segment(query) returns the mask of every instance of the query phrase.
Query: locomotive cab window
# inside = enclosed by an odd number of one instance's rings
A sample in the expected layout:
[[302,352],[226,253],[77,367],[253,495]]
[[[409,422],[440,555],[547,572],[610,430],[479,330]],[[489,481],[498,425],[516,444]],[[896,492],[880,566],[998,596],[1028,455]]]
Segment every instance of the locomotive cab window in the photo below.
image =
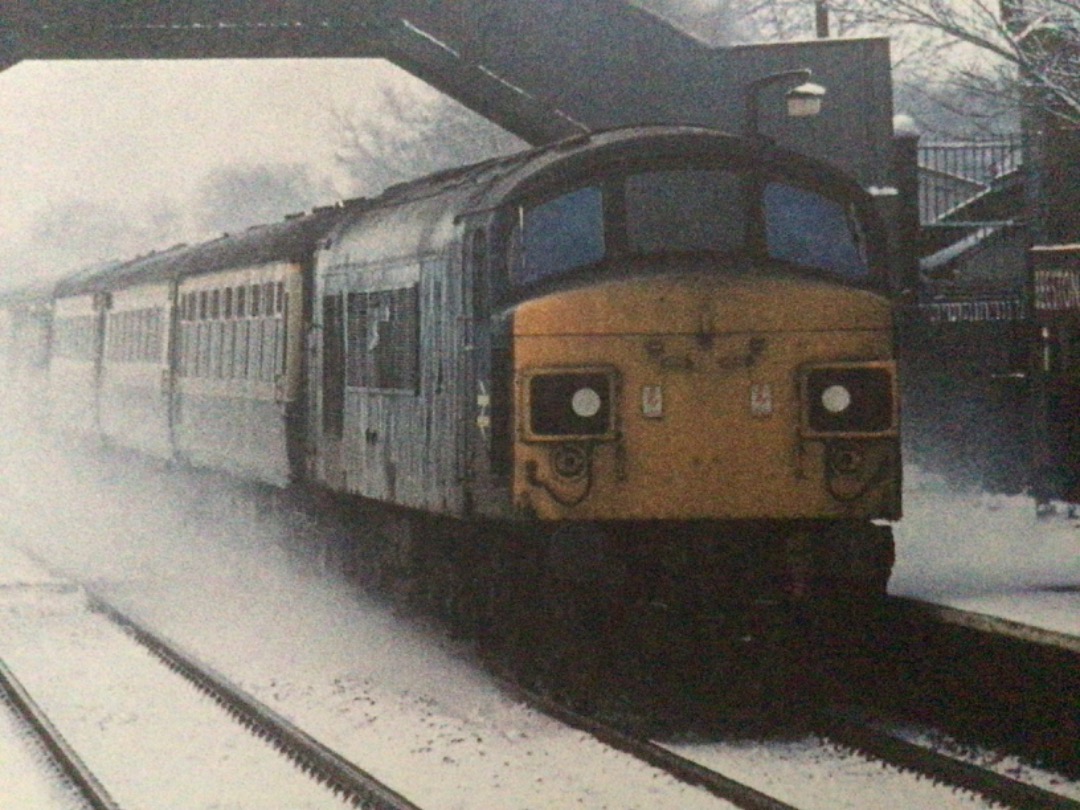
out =
[[769,182],[764,189],[764,203],[768,252],[770,257],[802,266],[834,273],[850,280],[859,280],[869,273],[862,234],[854,217],[842,203],[805,189],[778,182]]
[[517,282],[526,284],[562,274],[574,269],[587,266],[603,259],[605,254],[603,193],[599,187],[591,186],[575,190],[521,211],[515,243],[520,253],[515,262]]
[[732,252],[740,248],[743,240],[745,209],[740,176],[732,171],[686,169],[651,172],[628,177],[625,188],[628,247],[632,252],[649,253],[664,251],[688,252],[695,251]]
[[[867,283],[873,274],[868,257],[868,243],[854,205],[842,191],[824,193],[778,171],[761,183],[750,183],[746,168],[683,164],[607,177],[600,183],[578,188],[515,209],[508,248],[511,277],[516,286],[527,286],[600,265],[613,256],[647,256],[661,254],[707,254],[733,257],[747,252],[747,226],[761,218],[768,257],[808,271],[828,273],[846,282]],[[746,195],[755,189],[758,196],[751,200]]]

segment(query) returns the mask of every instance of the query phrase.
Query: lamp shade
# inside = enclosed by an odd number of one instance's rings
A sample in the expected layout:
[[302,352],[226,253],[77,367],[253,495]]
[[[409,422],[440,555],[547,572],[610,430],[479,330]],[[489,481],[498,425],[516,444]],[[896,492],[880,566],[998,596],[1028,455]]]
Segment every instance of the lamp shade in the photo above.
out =
[[786,94],[788,115],[792,117],[813,117],[820,113],[825,92],[825,88],[815,83],[807,82],[792,89]]

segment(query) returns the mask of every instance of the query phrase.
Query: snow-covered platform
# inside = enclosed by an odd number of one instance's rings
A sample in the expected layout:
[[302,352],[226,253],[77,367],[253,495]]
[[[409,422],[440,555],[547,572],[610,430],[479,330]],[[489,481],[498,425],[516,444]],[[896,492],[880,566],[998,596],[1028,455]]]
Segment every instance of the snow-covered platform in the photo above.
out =
[[1080,639],[1080,520],[1068,518],[1065,509],[1051,516],[1037,516],[1034,501],[1028,496],[1003,496],[953,490],[934,477],[906,469],[904,520],[896,525],[897,563],[890,589],[891,594],[953,608],[952,620],[969,622],[959,612],[987,616]]

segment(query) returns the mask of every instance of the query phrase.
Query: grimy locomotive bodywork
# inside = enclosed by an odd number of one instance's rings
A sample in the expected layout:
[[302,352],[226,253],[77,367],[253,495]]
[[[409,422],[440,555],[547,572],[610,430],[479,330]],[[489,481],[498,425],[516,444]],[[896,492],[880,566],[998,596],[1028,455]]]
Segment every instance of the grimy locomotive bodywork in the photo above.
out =
[[[543,579],[546,569],[584,581],[617,569],[634,601],[686,596],[698,604],[720,590],[725,602],[821,592],[880,596],[892,565],[892,536],[879,523],[900,517],[899,422],[892,321],[881,229],[865,192],[823,164],[768,145],[691,127],[639,127],[597,133],[394,187],[375,200],[359,200],[194,247],[181,247],[74,277],[56,288],[50,378],[54,418],[124,445],[280,485],[291,482],[452,520],[436,542],[416,532],[391,542],[390,557],[449,592],[479,601],[507,571]],[[468,529],[481,524],[520,530],[501,546]]]

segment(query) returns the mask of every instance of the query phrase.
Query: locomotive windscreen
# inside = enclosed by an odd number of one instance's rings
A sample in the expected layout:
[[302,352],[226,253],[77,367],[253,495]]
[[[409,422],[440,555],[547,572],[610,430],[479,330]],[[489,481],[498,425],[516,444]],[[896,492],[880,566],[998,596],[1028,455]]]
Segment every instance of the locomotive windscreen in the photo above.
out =
[[775,179],[764,184],[762,198],[751,207],[746,194],[758,184],[747,183],[745,174],[730,169],[689,167],[642,172],[608,178],[601,183],[578,188],[518,209],[510,264],[515,284],[528,285],[601,264],[611,258],[677,253],[701,253],[736,256],[745,250],[748,216],[759,206],[764,215],[767,257],[795,266],[828,273],[855,284],[869,281],[871,274],[860,224],[850,201],[831,197],[800,182]]

